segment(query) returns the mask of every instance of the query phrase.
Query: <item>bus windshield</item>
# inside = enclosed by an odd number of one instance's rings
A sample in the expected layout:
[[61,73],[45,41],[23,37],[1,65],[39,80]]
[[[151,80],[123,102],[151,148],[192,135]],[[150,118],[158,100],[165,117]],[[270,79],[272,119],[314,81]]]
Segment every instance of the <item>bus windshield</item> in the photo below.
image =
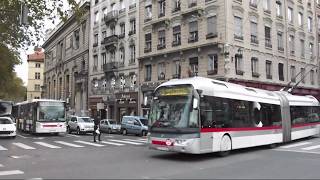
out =
[[39,121],[65,121],[65,108],[64,103],[60,102],[40,102],[39,107]]
[[12,104],[9,102],[0,102],[0,116],[9,115],[11,114],[12,108]]
[[155,97],[154,101],[152,105],[149,120],[150,118],[152,124],[151,129],[157,128],[166,129],[170,128],[172,129],[191,128],[195,128],[199,127],[198,124],[198,118],[197,111],[193,110],[192,105],[192,99],[193,97],[192,92],[192,88],[188,86],[179,86],[175,87],[165,87],[161,88],[155,93]]

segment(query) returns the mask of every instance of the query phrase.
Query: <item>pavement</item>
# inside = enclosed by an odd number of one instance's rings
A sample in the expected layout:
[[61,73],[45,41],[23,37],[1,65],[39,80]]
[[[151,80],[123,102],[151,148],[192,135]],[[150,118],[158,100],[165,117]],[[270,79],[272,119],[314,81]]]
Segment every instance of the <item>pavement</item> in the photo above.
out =
[[102,134],[102,142],[98,143],[93,143],[92,135],[79,135],[71,134],[55,136],[51,135],[37,135],[19,134],[16,139],[0,138],[0,179],[97,179],[101,178],[108,179],[198,179],[236,179],[240,178],[249,179],[279,179],[283,178],[288,179],[319,179],[320,177],[318,170],[320,166],[320,138],[316,138],[305,139],[282,145],[273,149],[264,146],[233,151],[231,155],[223,158],[219,157],[214,153],[199,155],[192,155],[157,151],[148,149],[146,145],[146,137]]

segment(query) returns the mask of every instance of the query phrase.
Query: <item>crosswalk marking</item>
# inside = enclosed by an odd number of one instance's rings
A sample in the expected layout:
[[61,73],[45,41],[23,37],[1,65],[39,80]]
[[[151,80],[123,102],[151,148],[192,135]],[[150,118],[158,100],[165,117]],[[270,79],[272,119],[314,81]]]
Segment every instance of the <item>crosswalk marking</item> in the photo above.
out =
[[54,141],[57,143],[68,146],[73,147],[80,148],[85,146],[83,146],[75,144],[62,141]]
[[98,147],[103,147],[104,145],[94,143],[83,141],[73,141],[75,142],[84,144]]
[[132,142],[128,141],[118,140],[110,139],[109,141],[117,142],[122,143],[128,144],[139,145],[143,145],[143,143]]
[[0,151],[2,151],[9,150],[0,145]]
[[43,142],[33,142],[39,145],[54,149],[55,149],[62,148],[54,145],[53,145]]
[[104,141],[101,141],[101,143],[112,145],[121,146],[125,145],[123,144],[117,143]]
[[310,150],[319,149],[320,147],[320,145],[314,145],[316,146],[305,147],[307,148],[302,148],[302,150]]
[[22,143],[11,143],[14,145],[24,149],[31,150],[36,149],[36,148],[26,145]]
[[72,134],[68,134],[65,136],[74,137],[80,137],[80,136]]
[[280,148],[290,148],[295,147],[302,146],[310,144],[312,144],[312,142],[301,142],[303,143],[298,143],[290,145],[283,146]]
[[146,143],[148,141],[146,140],[141,140],[127,139],[122,139],[128,141],[129,141],[142,143]]
[[24,172],[19,170],[13,170],[9,171],[0,171],[0,176],[12,175],[23,174],[24,174]]

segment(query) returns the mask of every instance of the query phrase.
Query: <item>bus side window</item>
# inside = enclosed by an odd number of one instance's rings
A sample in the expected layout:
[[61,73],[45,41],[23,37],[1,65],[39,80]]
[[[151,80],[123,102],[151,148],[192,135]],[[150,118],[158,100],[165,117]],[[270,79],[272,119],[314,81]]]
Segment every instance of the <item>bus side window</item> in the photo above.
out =
[[212,104],[210,102],[210,97],[206,96],[202,98],[201,97],[200,104],[200,112],[201,124],[201,128],[212,128],[213,114]]
[[249,102],[245,101],[235,100],[231,100],[230,102],[232,109],[231,111],[233,116],[232,121],[232,127],[237,127],[235,128],[244,127],[248,127],[252,126],[252,123],[250,122],[249,109]]

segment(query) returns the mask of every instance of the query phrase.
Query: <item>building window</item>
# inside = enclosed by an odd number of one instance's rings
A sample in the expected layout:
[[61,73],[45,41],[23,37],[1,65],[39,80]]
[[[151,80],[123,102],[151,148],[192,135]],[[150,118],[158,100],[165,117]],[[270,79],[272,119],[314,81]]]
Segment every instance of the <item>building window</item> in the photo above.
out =
[[271,8],[270,10],[270,0],[264,0],[264,11],[269,12],[270,12]]
[[236,54],[235,57],[235,66],[236,74],[238,75],[242,75],[244,74],[243,67],[243,58],[241,54]]
[[313,28],[311,27],[313,26],[312,23],[312,17],[308,17],[308,32],[310,32],[311,33]]
[[40,91],[40,85],[39,84],[35,84],[34,87],[34,91]]
[[257,0],[250,0],[249,5],[252,7],[257,8]]
[[93,46],[95,46],[93,47],[98,46],[98,34],[95,34],[94,37],[94,41]]
[[301,50],[300,54],[301,52],[301,57],[303,57],[304,59],[305,55],[305,43],[303,39],[300,39],[300,50],[301,48],[300,52]]
[[258,64],[258,58],[254,57],[252,57],[251,60],[251,64],[252,76],[255,77],[259,77],[260,76],[258,68],[259,67]]
[[108,11],[106,7],[102,9],[103,14],[105,17],[108,13]]
[[153,51],[152,50],[152,37],[151,33],[147,33],[146,35],[145,33],[145,51],[144,49],[145,53]]
[[284,47],[283,44],[284,46],[283,39],[283,33],[282,32],[278,32],[277,35],[278,49],[280,51],[284,51]]
[[129,35],[132,35],[136,33],[136,20],[135,19],[131,19],[130,22],[130,30]]
[[41,64],[40,63],[36,63],[35,67],[36,65],[36,68],[40,68],[41,66]]
[[174,61],[173,64],[174,62],[173,69],[173,78],[180,78],[181,74],[181,68],[180,61]]
[[150,6],[146,6],[145,9],[145,22],[146,22],[152,19],[152,5],[148,5]]
[[305,68],[301,68],[301,82],[304,83],[305,83]]
[[135,45],[130,45],[129,50],[130,48],[130,64],[136,63],[135,62],[136,50]]
[[290,55],[294,55],[295,53],[295,49],[294,42],[295,44],[294,40],[294,36],[293,35],[289,35],[289,45]]
[[189,38],[188,42],[190,43],[191,42],[197,42],[198,40],[198,23],[197,21],[193,21],[189,23]]
[[272,62],[268,60],[266,62],[266,78],[268,79],[272,79]]
[[296,71],[295,73],[296,69],[295,71],[295,66],[291,66],[290,69],[291,78],[291,82],[296,82]]
[[102,53],[101,57],[102,55],[102,63],[104,66],[107,62],[106,53]]
[[299,27],[303,27],[303,16],[302,12],[299,12],[298,15],[298,23]]
[[94,55],[94,62],[93,67],[93,71],[97,71],[98,65],[98,56],[96,55]]
[[160,18],[164,16],[165,16],[166,2],[165,0],[161,0],[157,2],[159,3],[158,6],[159,8],[158,11],[159,12],[158,17]]
[[311,85],[314,85],[315,84],[314,77],[314,70],[311,70],[310,73],[310,79]]
[[181,10],[181,0],[173,0],[173,11],[171,12],[176,12]]
[[271,35],[271,28],[267,26],[265,26],[265,46],[269,48],[272,48]]
[[131,74],[130,77],[130,86],[132,89],[136,87],[137,82],[137,78],[136,74]]
[[157,48],[158,50],[163,49],[166,47],[165,34],[165,30],[161,30],[159,31],[158,32],[158,44]]
[[124,0],[120,0],[120,13],[125,12],[125,5]]
[[120,64],[123,65],[124,65],[125,61],[125,51],[124,47],[121,47],[119,51],[120,53]]
[[188,0],[189,2],[188,3],[188,7],[191,8],[197,6],[197,0]]
[[74,49],[78,49],[79,48],[80,40],[80,29],[79,29],[73,32],[73,39],[74,39],[73,43],[73,47]]
[[111,51],[110,52],[110,62],[115,62],[115,51],[113,50]]
[[288,21],[289,23],[293,23],[293,9],[290,7],[288,7]]
[[206,37],[207,39],[217,37],[217,17],[215,16],[210,16],[212,17],[208,17],[207,20],[207,33]]
[[207,74],[210,75],[212,75],[217,74],[218,70],[218,55],[216,54],[209,54],[208,57],[208,70]]
[[258,39],[257,24],[256,22],[251,21],[251,43],[258,44],[259,43]]
[[115,35],[115,26],[111,26],[113,27],[110,27],[111,36]]
[[278,66],[278,71],[279,79],[280,81],[284,81],[284,67],[283,63],[279,63]]
[[120,33],[119,38],[124,38],[125,36],[125,23],[121,23],[120,26]]
[[172,46],[177,46],[181,45],[181,26],[179,25],[174,27],[173,28],[173,39]]
[[158,80],[165,80],[165,63],[159,63],[158,66]]
[[310,60],[313,61],[313,57],[314,59],[313,54],[313,43],[309,43],[309,50],[310,56]]
[[198,57],[192,57],[194,58],[190,58],[189,61],[189,67],[190,65],[189,69],[190,67],[189,77],[197,76],[198,74]]
[[99,20],[99,12],[98,11],[94,13],[94,24],[97,24]]
[[35,74],[35,79],[39,79],[38,80],[40,79],[40,74],[41,73],[37,72]]
[[282,17],[282,5],[280,1],[276,1],[276,13],[278,17]]
[[102,33],[102,37],[103,39],[106,38],[106,31],[103,31]]
[[146,72],[145,77],[145,81],[151,81],[152,69],[152,65],[146,65],[145,68],[145,74]]
[[243,40],[243,33],[242,28],[243,30],[242,25],[242,18],[237,16],[235,16],[234,19],[235,23],[234,21],[234,27],[235,31],[234,38],[237,39]]

